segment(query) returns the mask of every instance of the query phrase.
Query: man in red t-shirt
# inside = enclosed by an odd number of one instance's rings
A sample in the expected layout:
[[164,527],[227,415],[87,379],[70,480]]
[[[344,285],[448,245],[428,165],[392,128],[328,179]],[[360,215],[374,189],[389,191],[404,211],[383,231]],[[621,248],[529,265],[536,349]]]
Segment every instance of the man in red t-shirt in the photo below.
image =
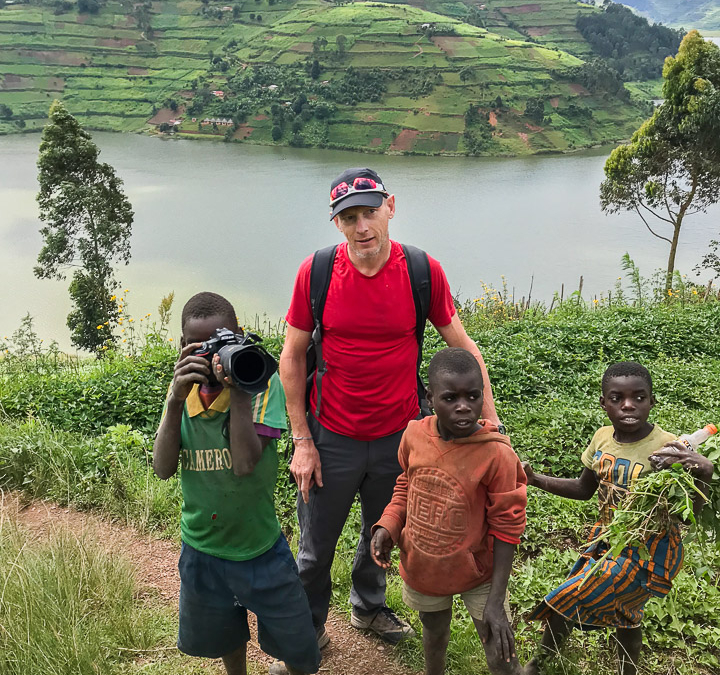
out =
[[[298,272],[287,317],[287,336],[280,360],[280,374],[285,390],[295,446],[291,470],[299,488],[298,513],[301,534],[298,555],[300,576],[308,596],[320,647],[330,641],[324,628],[331,595],[331,567],[337,542],[355,497],[359,493],[362,509],[362,531],[352,571],[352,626],[372,630],[389,642],[397,642],[412,634],[412,629],[385,606],[385,572],[373,562],[370,553],[371,528],[391,499],[396,478],[401,471],[397,455],[400,438],[409,421],[418,417],[416,316],[411,285],[402,245],[389,239],[388,226],[395,213],[395,196],[389,193],[377,173],[364,167],[345,170],[331,185],[331,218],[348,242],[338,245],[322,319],[322,351],[328,369],[323,377],[320,415],[306,414],[306,351],[314,328],[310,300],[310,275],[312,256],[303,261]],[[431,298],[429,318],[449,346],[466,348],[479,360],[483,375],[485,395],[482,417],[499,424],[483,358],[459,320],[444,272],[437,261],[429,257],[431,276]],[[315,385],[309,400],[316,401]]]

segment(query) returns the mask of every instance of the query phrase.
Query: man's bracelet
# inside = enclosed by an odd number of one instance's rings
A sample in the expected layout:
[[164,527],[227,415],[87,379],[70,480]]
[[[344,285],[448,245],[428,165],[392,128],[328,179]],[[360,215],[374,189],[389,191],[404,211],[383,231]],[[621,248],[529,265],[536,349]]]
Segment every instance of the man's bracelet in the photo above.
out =
[[292,436],[292,440],[311,440],[314,438],[311,436]]

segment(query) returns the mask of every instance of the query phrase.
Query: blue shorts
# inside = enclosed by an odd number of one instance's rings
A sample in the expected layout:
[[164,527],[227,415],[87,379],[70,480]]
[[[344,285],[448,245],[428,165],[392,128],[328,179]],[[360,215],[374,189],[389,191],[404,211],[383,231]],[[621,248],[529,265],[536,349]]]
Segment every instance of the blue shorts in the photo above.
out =
[[247,617],[248,609],[257,616],[259,644],[263,651],[305,673],[316,673],[319,667],[320,655],[306,595],[298,576],[296,564],[285,538],[282,533],[271,549],[256,558],[245,561],[230,561],[203,553],[183,542],[179,565],[181,582],[178,648],[188,655],[212,658],[218,658],[234,652],[250,639]]

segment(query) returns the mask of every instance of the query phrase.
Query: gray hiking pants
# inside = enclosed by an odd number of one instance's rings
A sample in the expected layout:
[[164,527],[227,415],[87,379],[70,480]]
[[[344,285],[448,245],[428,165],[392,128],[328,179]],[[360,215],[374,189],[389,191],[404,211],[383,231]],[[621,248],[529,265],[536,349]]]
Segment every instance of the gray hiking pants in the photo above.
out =
[[320,425],[313,416],[309,414],[309,426],[321,459],[323,487],[314,486],[310,491],[307,505],[298,494],[297,509],[300,531],[300,540],[297,561],[300,577],[308,597],[314,625],[318,628],[324,625],[327,618],[332,588],[331,569],[337,543],[355,497],[359,493],[362,510],[362,528],[353,564],[350,602],[358,613],[364,615],[373,613],[385,605],[385,571],[374,563],[370,554],[371,528],[379,519],[385,507],[391,500],[396,478],[402,472],[396,456],[403,431],[372,441],[359,441],[332,432]]

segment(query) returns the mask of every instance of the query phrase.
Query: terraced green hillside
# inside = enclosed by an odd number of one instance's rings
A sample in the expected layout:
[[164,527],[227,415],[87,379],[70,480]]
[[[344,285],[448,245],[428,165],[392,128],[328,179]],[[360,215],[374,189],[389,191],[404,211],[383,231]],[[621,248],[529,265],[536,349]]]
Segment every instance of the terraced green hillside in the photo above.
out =
[[[360,149],[385,152],[512,154],[567,150],[628,137],[647,110],[631,101],[621,84],[583,63],[584,43],[572,26],[579,5],[568,0],[545,0],[532,5],[506,0],[488,3],[487,29],[413,6],[361,2],[338,6],[319,0],[245,0],[229,6],[185,0],[136,5],[109,0],[97,14],[55,13],[52,7],[39,5],[6,5],[0,12],[0,105],[6,106],[13,116],[0,120],[0,133],[42,127],[51,100],[57,96],[89,128],[128,131],[169,127],[182,135],[230,140]],[[556,47],[563,41],[572,46],[573,55]],[[436,8],[451,13],[446,2]],[[454,12],[468,14],[464,5]]]
[[471,0],[408,0],[409,4],[421,7],[431,11],[465,20],[467,16],[473,24],[509,38],[525,40],[530,39],[546,46],[558,47],[575,55],[583,57],[591,55],[591,49],[575,26],[576,14],[596,11],[592,5],[572,0],[486,0],[482,3]]

